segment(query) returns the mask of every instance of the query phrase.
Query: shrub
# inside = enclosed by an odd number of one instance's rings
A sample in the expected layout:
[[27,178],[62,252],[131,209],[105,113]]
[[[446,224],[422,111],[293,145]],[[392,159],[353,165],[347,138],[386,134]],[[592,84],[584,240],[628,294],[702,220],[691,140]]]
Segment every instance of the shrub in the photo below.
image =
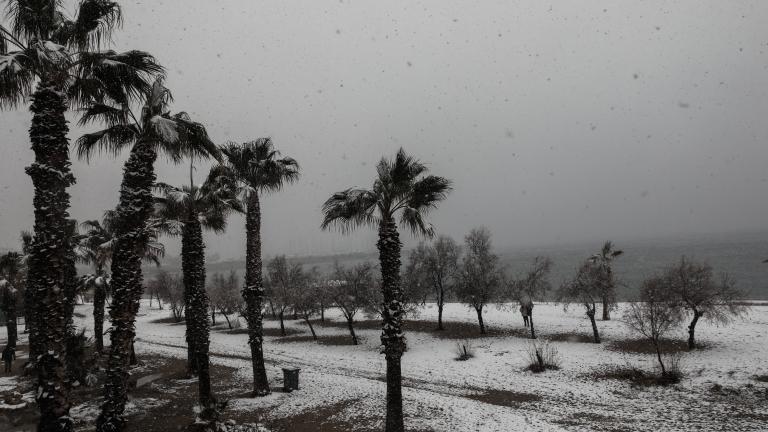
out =
[[561,362],[561,357],[555,346],[546,341],[542,343],[539,343],[534,341],[529,344],[527,351],[528,363],[527,369],[535,373],[543,372],[546,370],[556,370],[560,368]]
[[464,340],[456,343],[456,356],[455,360],[460,361],[465,361],[475,357],[475,349],[470,340]]

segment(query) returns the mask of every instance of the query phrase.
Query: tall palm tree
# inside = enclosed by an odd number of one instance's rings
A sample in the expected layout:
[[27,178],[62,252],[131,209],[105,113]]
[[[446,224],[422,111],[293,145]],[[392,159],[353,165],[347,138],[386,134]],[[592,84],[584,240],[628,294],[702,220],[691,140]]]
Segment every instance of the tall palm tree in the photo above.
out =
[[214,167],[203,184],[198,186],[193,183],[191,173],[189,186],[177,187],[162,183],[156,184],[155,210],[156,216],[162,219],[175,221],[183,224],[182,237],[182,266],[186,303],[187,341],[191,354],[188,358],[188,372],[199,375],[199,401],[202,408],[201,418],[213,421],[216,417],[216,402],[211,390],[209,359],[209,339],[210,325],[208,318],[209,298],[205,289],[206,278],[203,233],[203,228],[219,233],[225,230],[227,216],[234,211],[243,211],[237,196],[237,190],[234,178],[225,176],[226,172],[219,167]]
[[602,317],[603,320],[610,320],[610,309],[614,306],[616,301],[615,288],[616,283],[613,277],[612,266],[614,259],[622,255],[624,251],[615,249],[611,241],[606,241],[601,249],[601,251],[589,258],[589,262],[597,265],[601,268],[603,276],[599,282],[601,283]]
[[67,188],[75,182],[70,167],[65,112],[72,106],[78,106],[91,97],[103,98],[107,95],[114,100],[127,101],[151,84],[149,76],[161,70],[148,53],[136,51],[119,54],[112,51],[102,51],[100,46],[109,40],[113,29],[121,23],[122,17],[119,4],[108,0],[81,0],[74,18],[67,18],[60,0],[7,0],[5,9],[8,26],[0,26],[0,109],[14,108],[30,98],[32,115],[30,138],[35,160],[26,170],[34,185],[34,239],[29,261],[28,296],[30,311],[30,359],[36,359],[39,389],[37,399],[41,414],[39,429],[55,431],[72,429],[64,370],[65,337],[69,320],[66,296],[74,273],[74,263],[67,255],[70,244],[67,238],[69,199]]
[[78,156],[88,159],[97,149],[115,154],[126,148],[130,148],[130,155],[124,166],[119,202],[116,212],[116,237],[111,265],[113,301],[110,309],[111,331],[104,404],[97,422],[97,431],[121,431],[125,425],[124,412],[127,397],[127,370],[129,366],[131,346],[135,335],[134,323],[143,289],[141,267],[142,252],[150,238],[152,230],[148,223],[153,211],[152,188],[155,182],[154,164],[160,151],[176,162],[180,162],[186,157],[218,157],[219,151],[209,138],[205,129],[201,124],[192,121],[186,113],[170,114],[167,107],[172,99],[170,92],[158,78],[148,92],[143,95],[144,103],[140,116],[135,116],[130,107],[96,101],[84,111],[81,122],[101,121],[107,125],[106,129],[82,136],[78,141]]
[[268,381],[264,364],[262,310],[265,295],[262,274],[260,193],[278,192],[286,183],[292,183],[299,178],[299,164],[290,157],[280,158],[280,153],[274,148],[271,138],[260,139],[242,144],[230,143],[222,146],[221,150],[225,157],[225,167],[237,180],[241,189],[241,199],[246,210],[246,267],[245,286],[242,291],[246,306],[246,316],[252,360],[254,396],[262,396],[270,393]]
[[387,364],[387,399],[386,432],[404,431],[402,405],[401,378],[401,359],[406,346],[401,324],[403,311],[403,294],[400,284],[401,250],[397,222],[415,235],[430,237],[434,235],[433,227],[425,220],[427,213],[444,200],[451,189],[451,180],[427,174],[426,166],[408,154],[401,148],[393,159],[382,158],[377,167],[377,175],[371,189],[349,189],[333,194],[323,205],[324,220],[320,226],[324,229],[335,227],[345,233],[360,226],[377,227],[379,239],[377,243],[382,277],[382,291],[384,303],[382,308],[383,328],[381,339]]
[[[108,210],[104,214],[101,222],[97,220],[91,220],[83,221],[80,225],[84,232],[75,250],[79,261],[92,266],[93,273],[86,275],[82,278],[83,289],[93,289],[93,307],[95,350],[100,354],[103,350],[103,327],[106,297],[110,289],[110,277],[106,267],[111,263],[116,237],[116,211]],[[164,245],[158,242],[156,232],[150,232],[150,238],[144,250],[143,259],[159,266],[160,260],[164,254]]]

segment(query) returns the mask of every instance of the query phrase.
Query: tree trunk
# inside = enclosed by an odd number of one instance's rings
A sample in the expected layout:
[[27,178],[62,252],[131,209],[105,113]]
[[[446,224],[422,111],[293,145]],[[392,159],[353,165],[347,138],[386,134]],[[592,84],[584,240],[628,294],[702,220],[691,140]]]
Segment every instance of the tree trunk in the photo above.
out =
[[230,330],[234,329],[233,328],[227,314],[225,313],[222,314],[224,315],[226,322],[227,320],[228,329]]
[[531,336],[531,339],[536,339],[535,331],[534,327],[534,323],[532,310],[530,311],[529,320]]
[[17,333],[17,297],[15,289],[12,285],[5,288],[3,294],[4,298],[2,303],[4,308],[3,310],[6,319],[7,335],[7,344],[9,347],[16,348],[18,338]]
[[321,318],[321,322],[325,322],[324,315],[325,308],[325,304],[323,303],[321,303],[320,312]]
[[285,311],[281,310],[278,315],[278,316],[280,323],[281,336],[286,336],[286,333],[284,323],[284,312]]
[[215,306],[211,306],[211,325],[214,326],[216,325],[216,308]]
[[444,300],[444,293],[442,289],[440,289],[439,292],[437,304],[438,308],[438,325],[437,330],[441,330],[440,331],[444,330],[442,316],[443,316]]
[[[105,309],[106,290],[103,281],[102,285],[95,285],[94,288],[93,308],[94,326],[94,331],[95,349],[97,353],[102,354],[104,346],[103,341],[103,328]],[[96,276],[100,276],[98,272]]]
[[130,357],[129,364],[130,366],[134,366],[138,364],[138,362],[135,350],[135,341],[131,341],[130,352]]
[[609,297],[603,297],[602,300],[602,320],[606,321],[611,319],[610,318],[610,302],[608,298]]
[[131,347],[135,334],[135,320],[140,304],[142,293],[141,252],[145,249],[148,238],[146,223],[153,210],[153,200],[151,189],[155,180],[154,165],[157,155],[151,143],[140,139],[134,146],[125,165],[119,203],[117,210],[116,239],[111,268],[112,272],[112,303],[109,310],[111,320],[110,347],[106,373],[105,399],[96,423],[98,432],[111,432],[123,430],[125,423],[124,412],[127,399],[127,381]]
[[587,316],[589,317],[591,324],[593,330],[594,342],[599,344],[601,342],[595,318],[595,310],[593,307],[592,309],[587,311]]
[[382,309],[383,325],[381,340],[387,364],[387,395],[386,432],[404,432],[401,381],[401,358],[406,348],[405,341],[401,326],[403,310],[403,295],[400,284],[401,250],[402,245],[399,239],[399,235],[394,221],[390,219],[383,219],[379,227],[379,238],[377,244],[379,255],[382,279],[383,305]]
[[694,310],[694,315],[692,320],[688,327],[689,338],[688,339],[688,347],[690,351],[696,348],[695,341],[695,328],[699,318],[704,314]]
[[347,319],[348,328],[350,332],[350,334],[352,338],[353,345],[358,345],[359,342],[355,333],[353,323],[353,319]]
[[660,345],[658,339],[652,339],[653,343],[656,350],[658,362],[659,362],[661,368],[662,376],[666,376],[666,369],[664,363],[663,363],[661,354]]
[[[202,236],[202,228],[196,214],[189,214],[182,230],[182,245],[181,250],[184,290],[183,295],[185,312],[184,316],[185,322],[185,337],[187,344],[187,358],[186,371],[188,376],[194,376],[198,375],[197,353],[196,344],[199,338],[195,334],[197,323],[201,318],[199,309],[191,304],[195,301],[195,297],[202,290],[204,295],[203,279],[205,275]],[[203,313],[207,324],[207,308]]]
[[67,108],[64,91],[51,82],[43,80],[38,83],[32,98],[31,110],[33,114],[30,135],[35,161],[26,170],[34,185],[34,236],[29,257],[27,286],[30,314],[29,358],[37,363],[38,390],[36,398],[41,414],[38,431],[72,431],[72,421],[69,416],[68,385],[65,372],[66,340],[67,326],[71,319],[67,296],[69,288],[69,280],[75,264],[69,257],[69,195],[66,189],[75,182],[70,170],[67,133],[68,129],[65,113]]
[[486,330],[483,319],[482,314],[482,307],[480,308],[475,308],[477,314],[480,331],[481,334],[486,334]]
[[317,338],[317,337],[311,322],[310,318],[308,316],[304,316],[305,320],[311,332],[314,341],[315,340],[316,342]]
[[270,393],[269,385],[264,364],[263,349],[263,325],[262,308],[264,300],[264,292],[262,276],[261,239],[260,237],[261,218],[259,198],[257,192],[252,192],[247,203],[246,224],[246,284],[242,292],[246,305],[245,317],[247,322],[249,339],[249,345],[251,350],[253,377],[253,396],[263,396]]
[[202,408],[200,418],[206,421],[216,420],[216,404],[212,392],[210,377],[209,349],[210,341],[210,324],[208,319],[209,299],[205,290],[205,261],[202,228],[196,213],[191,215],[184,225],[182,240],[182,262],[185,286],[188,292],[190,304],[187,310],[189,339],[192,343],[192,369],[198,376],[199,403]]

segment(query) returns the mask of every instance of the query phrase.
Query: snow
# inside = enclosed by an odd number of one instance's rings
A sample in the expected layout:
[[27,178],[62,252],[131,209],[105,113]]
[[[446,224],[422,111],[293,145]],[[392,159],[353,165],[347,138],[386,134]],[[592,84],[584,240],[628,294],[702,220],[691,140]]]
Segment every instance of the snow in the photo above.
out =
[[[408,428],[419,430],[544,431],[630,428],[634,430],[688,430],[696,428],[730,430],[768,430],[768,388],[753,377],[768,374],[768,306],[757,306],[746,317],[720,328],[702,321],[697,328],[697,340],[708,348],[682,354],[682,369],[687,373],[680,385],[639,389],[618,380],[596,380],[589,374],[607,366],[636,366],[650,371],[656,366],[654,355],[621,353],[607,348],[611,341],[634,337],[620,320],[621,311],[613,312],[614,320],[597,322],[604,344],[551,341],[562,357],[561,369],[537,374],[524,370],[530,339],[512,336],[496,336],[470,340],[476,356],[468,361],[454,361],[457,340],[435,338],[432,333],[405,331],[409,347],[402,360],[404,404]],[[242,389],[229,395],[231,410],[268,409],[273,418],[287,417],[330,405],[345,403],[338,419],[361,422],[372,427],[381,426],[381,417],[370,414],[385,412],[385,359],[380,353],[380,331],[355,328],[362,344],[355,346],[332,346],[306,342],[278,343],[273,336],[263,338],[268,375],[273,389],[282,387],[282,367],[301,367],[300,390],[289,393],[275,392],[263,398],[242,398]],[[185,358],[184,326],[151,322],[168,316],[169,310],[150,309],[146,300],[137,321],[137,351]],[[574,307],[565,312],[560,304],[536,304],[534,320],[540,341],[557,332],[591,335],[591,325],[581,309]],[[211,331],[211,362],[238,369],[238,378],[246,385],[252,381],[247,334],[233,334]],[[483,319],[491,329],[522,329],[522,318],[515,308],[488,307]],[[530,402],[511,402],[506,407],[469,398],[490,390],[538,395],[542,400]],[[459,304],[447,304],[443,321],[476,323],[475,311]],[[348,335],[345,328],[315,326],[319,335]],[[78,323],[92,329],[91,305],[79,305],[77,311],[87,316]],[[437,307],[428,304],[416,319],[437,320]],[[716,384],[734,392],[740,399],[716,395],[711,389]],[[289,320],[286,327],[309,332],[301,322]],[[337,310],[327,310],[326,317],[340,321],[344,319]],[[683,326],[670,336],[683,340],[688,336]],[[279,328],[278,321],[266,320],[264,328]],[[11,385],[13,381],[0,380],[0,392],[4,385]],[[133,405],[162,401],[132,401]],[[583,418],[598,418],[590,423]]]

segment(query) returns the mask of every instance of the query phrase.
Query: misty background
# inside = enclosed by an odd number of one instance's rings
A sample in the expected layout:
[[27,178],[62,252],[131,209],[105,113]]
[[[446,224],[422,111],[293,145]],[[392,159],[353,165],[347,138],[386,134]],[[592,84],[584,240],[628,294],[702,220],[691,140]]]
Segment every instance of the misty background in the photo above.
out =
[[[264,256],[369,253],[375,250],[375,231],[360,230],[349,235],[320,231],[320,206],[333,192],[354,186],[369,187],[379,157],[392,156],[400,146],[427,163],[433,173],[453,179],[456,188],[430,217],[438,232],[460,240],[473,226],[486,225],[511,267],[541,252],[552,256],[559,271],[572,271],[579,259],[596,251],[609,238],[628,253],[616,267],[645,264],[634,273],[649,273],[652,265],[668,263],[683,253],[711,260],[717,269],[736,273],[737,282],[761,296],[768,296],[764,279],[768,266],[759,262],[768,256],[768,120],[768,5],[763,1],[592,1],[543,3],[539,1],[319,1],[234,1],[127,1],[123,6],[125,24],[114,36],[114,50],[139,49],[151,52],[167,69],[167,84],[174,94],[173,111],[185,111],[204,124],[215,143],[242,142],[270,135],[283,154],[297,159],[303,171],[300,181],[263,200]],[[32,228],[32,184],[23,169],[33,161],[28,136],[30,113],[25,110],[0,112],[0,249],[18,248],[19,230]],[[116,158],[105,154],[73,165],[72,216],[78,220],[95,219],[116,205],[125,153]],[[207,253],[217,261],[239,260],[244,254],[244,220],[233,215],[225,235],[206,235]],[[157,166],[158,180],[178,184],[188,183],[189,164],[174,166],[161,159]],[[179,239],[164,239],[170,258],[179,253]],[[196,181],[203,180],[208,164],[197,162]],[[84,131],[71,124],[72,142]],[[403,233],[407,248],[417,244]]]

